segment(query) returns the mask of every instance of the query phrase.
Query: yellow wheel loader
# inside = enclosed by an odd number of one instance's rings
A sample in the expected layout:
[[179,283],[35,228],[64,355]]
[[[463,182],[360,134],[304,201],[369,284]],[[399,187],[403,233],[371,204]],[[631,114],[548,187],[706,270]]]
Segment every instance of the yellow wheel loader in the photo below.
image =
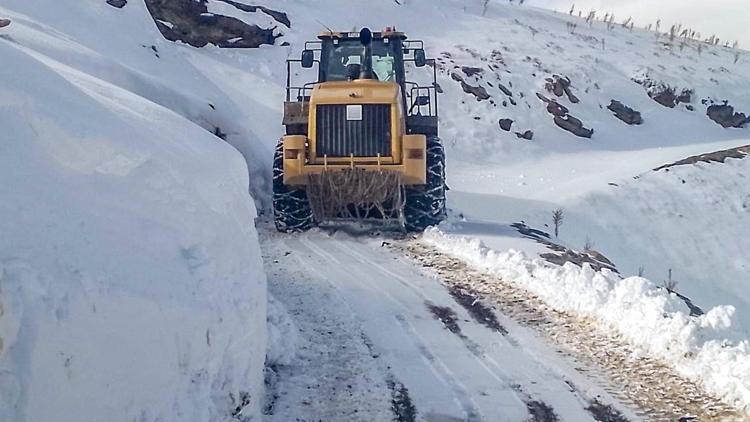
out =
[[[326,32],[319,35],[319,40],[307,42],[300,58],[287,60],[287,84],[283,123],[286,130],[275,151],[273,166],[273,203],[276,228],[282,232],[306,230],[316,225],[344,220],[377,221],[411,231],[420,231],[428,226],[437,224],[445,218],[445,160],[443,147],[438,137],[437,90],[435,62],[426,58],[422,41],[407,40],[405,34],[390,27],[378,33],[365,28],[358,32]],[[317,64],[317,80],[296,87],[292,82],[293,68],[300,67],[314,72]],[[408,81],[407,76],[428,65],[430,72],[422,71],[424,84]]]

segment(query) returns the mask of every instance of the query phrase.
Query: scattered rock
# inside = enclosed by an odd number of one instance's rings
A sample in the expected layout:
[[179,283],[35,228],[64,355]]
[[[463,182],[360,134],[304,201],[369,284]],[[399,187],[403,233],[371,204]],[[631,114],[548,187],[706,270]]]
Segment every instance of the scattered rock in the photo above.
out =
[[[202,47],[210,43],[219,47],[228,48],[256,48],[263,44],[272,45],[280,35],[274,35],[276,28],[262,28],[254,24],[248,24],[236,18],[209,13],[206,4],[190,0],[146,0],[146,5],[163,36],[170,41],[181,41],[195,47]],[[258,6],[257,8],[265,13],[283,14]],[[233,2],[225,2],[234,6]]]
[[640,112],[636,111],[631,108],[626,106],[620,102],[613,99],[607,109],[615,113],[614,115],[619,119],[624,122],[630,125],[639,125],[643,123],[642,117]]
[[669,85],[664,83],[658,83],[646,77],[642,79],[633,78],[633,81],[645,87],[650,98],[662,105],[669,108],[673,108],[681,103],[691,103],[694,92],[692,89],[683,89],[678,92],[678,88]]
[[584,127],[582,121],[570,115],[564,117],[556,116],[554,118],[554,123],[561,128],[570,132],[577,136],[587,138],[591,138],[593,134],[594,130]]
[[577,136],[587,138],[591,138],[593,134],[594,130],[592,129],[585,128],[581,120],[569,114],[569,110],[564,106],[560,104],[555,100],[546,98],[543,94],[537,93],[538,98],[547,104],[546,109],[553,117],[553,120],[556,125],[561,128],[572,133]]
[[676,100],[676,104],[683,103],[687,104],[692,102],[692,98],[693,92],[694,91],[685,89],[677,96]]
[[553,75],[553,78],[546,78],[547,83],[545,84],[545,88],[549,92],[554,93],[557,97],[561,97],[566,94],[568,98],[574,104],[581,101],[572,93],[570,89],[571,81],[568,77],[563,78],[558,75]]
[[454,72],[451,75],[452,79],[459,82],[464,92],[474,95],[478,101],[486,100],[490,98],[490,96],[485,88],[481,86],[473,86],[467,83],[464,79],[460,74]]
[[122,8],[127,4],[127,0],[108,0],[105,2],[111,6],[118,8]]
[[743,128],[748,123],[750,123],[750,118],[743,113],[736,113],[733,107],[725,103],[726,104],[719,105],[715,104],[708,107],[707,114],[710,119],[725,128]]
[[472,77],[481,74],[484,70],[480,68],[476,67],[463,66],[461,69],[464,74],[468,77]]
[[516,136],[521,139],[529,140],[533,140],[534,132],[530,130],[526,130],[525,132],[515,132]]
[[499,122],[500,127],[505,131],[510,131],[513,123],[515,122],[511,119],[500,119]]
[[505,66],[506,64],[503,57],[502,53],[498,50],[493,50],[491,53],[490,58],[492,61],[501,65]]
[[617,273],[618,271],[613,263],[602,254],[596,251],[590,250],[579,252],[553,242],[549,234],[545,232],[529,227],[524,222],[518,222],[510,225],[525,237],[532,239],[552,250],[555,253],[548,253],[540,254],[540,257],[551,263],[558,265],[563,265],[568,262],[581,266],[585,263],[589,264],[596,271],[607,269]]
[[[505,95],[509,97],[513,97],[513,93],[506,87],[501,83],[498,82],[498,87]],[[512,101],[512,98],[511,99]]]

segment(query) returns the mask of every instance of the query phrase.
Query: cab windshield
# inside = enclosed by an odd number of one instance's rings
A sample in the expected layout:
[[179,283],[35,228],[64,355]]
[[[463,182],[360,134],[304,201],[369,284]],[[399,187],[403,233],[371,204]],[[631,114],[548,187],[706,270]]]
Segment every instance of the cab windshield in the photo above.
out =
[[[353,72],[358,74],[357,69],[361,69],[361,65],[364,63],[365,49],[358,39],[343,40],[331,45],[327,52],[326,81],[344,81],[349,79]],[[396,81],[395,62],[395,56],[392,43],[387,43],[381,39],[372,41],[372,61],[374,78],[380,81]]]

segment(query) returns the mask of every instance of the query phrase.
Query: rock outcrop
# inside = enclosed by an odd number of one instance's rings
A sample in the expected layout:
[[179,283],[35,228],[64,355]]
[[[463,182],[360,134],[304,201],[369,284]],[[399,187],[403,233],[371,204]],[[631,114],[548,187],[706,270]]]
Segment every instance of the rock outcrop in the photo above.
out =
[[750,123],[750,117],[746,116],[744,113],[736,112],[733,107],[725,103],[720,105],[716,104],[709,106],[707,110],[707,116],[713,121],[725,128],[743,128],[746,124]]
[[460,74],[454,72],[451,75],[452,79],[460,83],[462,88],[464,92],[475,96],[477,99],[477,101],[487,100],[491,97],[485,88],[481,86],[475,86],[468,84]]
[[615,117],[626,123],[630,125],[639,125],[643,123],[643,120],[640,112],[634,110],[618,101],[613,99],[607,109],[613,112]]
[[[264,44],[273,45],[279,35],[275,34],[277,27],[267,28],[262,28],[254,24],[248,24],[236,18],[209,13],[206,5],[202,2],[197,2],[193,0],[146,0],[147,7],[164,37],[171,41],[181,41],[195,47],[201,47],[210,44],[225,48],[256,48]],[[228,0],[220,0],[241,10],[265,13],[278,22],[285,25],[289,22],[285,14],[259,6],[250,6]]]
[[661,82],[655,82],[647,77],[640,79],[634,77],[633,81],[645,87],[650,98],[665,107],[674,108],[681,103],[688,104],[692,102],[692,97],[695,92],[691,89],[680,89]]
[[553,99],[547,99],[544,95],[537,93],[538,98],[547,104],[546,109],[553,117],[554,123],[559,127],[577,136],[585,138],[591,138],[595,130],[584,127],[583,122],[579,119],[569,114],[569,110],[564,106]]
[[579,98],[575,96],[572,92],[570,88],[571,84],[571,80],[567,77],[561,77],[558,75],[553,75],[553,78],[546,78],[545,88],[548,92],[552,93],[558,97],[567,96],[571,103],[575,104],[580,102]]

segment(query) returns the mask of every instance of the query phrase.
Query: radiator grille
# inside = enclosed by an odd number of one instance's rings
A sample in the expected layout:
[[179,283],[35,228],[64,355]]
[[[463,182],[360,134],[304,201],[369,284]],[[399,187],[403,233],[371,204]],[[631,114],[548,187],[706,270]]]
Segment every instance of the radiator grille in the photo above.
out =
[[[390,106],[386,104],[367,104],[361,106],[361,120],[347,120],[347,105],[318,105],[316,111],[317,132],[316,137],[316,155],[320,157],[326,155],[330,157],[349,157],[351,153],[356,157],[374,157],[379,154],[384,157],[391,156],[391,125]],[[360,117],[355,112],[348,117]]]

